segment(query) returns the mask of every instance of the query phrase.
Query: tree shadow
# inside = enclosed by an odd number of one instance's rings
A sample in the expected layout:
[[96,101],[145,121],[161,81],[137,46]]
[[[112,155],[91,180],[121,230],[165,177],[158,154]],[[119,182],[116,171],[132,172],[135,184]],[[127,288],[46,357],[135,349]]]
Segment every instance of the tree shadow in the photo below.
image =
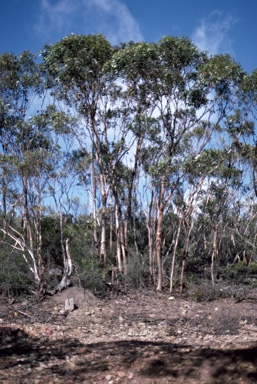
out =
[[154,342],[131,340],[93,343],[89,344],[67,338],[53,341],[45,337],[41,338],[35,338],[28,335],[17,327],[0,327],[0,376],[6,379],[7,384],[11,373],[15,371],[20,381],[25,377],[33,382],[33,377],[40,371],[42,382],[49,376],[54,377],[64,382],[80,383],[84,381],[88,383],[95,381],[102,374],[102,382],[104,383],[104,376],[111,372],[114,376],[118,370],[134,372],[134,375],[139,377],[142,382],[152,379],[156,382],[167,379],[179,383],[191,381],[189,382],[228,383],[257,383],[257,344],[252,347],[239,349],[224,350],[201,348],[197,349],[190,345],[180,345],[164,342]]

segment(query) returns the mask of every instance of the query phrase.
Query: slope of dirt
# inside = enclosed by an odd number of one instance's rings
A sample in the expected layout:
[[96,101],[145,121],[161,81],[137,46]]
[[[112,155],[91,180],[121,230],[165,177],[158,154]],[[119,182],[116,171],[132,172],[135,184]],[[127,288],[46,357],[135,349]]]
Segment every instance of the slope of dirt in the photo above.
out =
[[[209,383],[257,383],[257,315],[255,299],[237,300],[230,298],[200,303],[178,297],[174,297],[167,293],[147,292],[134,293],[102,300],[97,299],[89,292],[74,289],[62,293],[59,297],[51,298],[42,302],[26,302],[9,305],[2,303],[0,310],[0,383],[49,383],[106,383],[110,384],[119,383]],[[74,298],[76,310],[70,312],[64,311],[64,301],[70,297]]]

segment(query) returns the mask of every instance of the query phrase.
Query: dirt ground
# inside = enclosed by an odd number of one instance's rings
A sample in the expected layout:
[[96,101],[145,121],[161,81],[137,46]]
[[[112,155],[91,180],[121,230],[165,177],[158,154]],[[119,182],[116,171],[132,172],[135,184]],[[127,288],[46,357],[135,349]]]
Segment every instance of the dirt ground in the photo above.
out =
[[[209,383],[257,383],[257,293],[239,297],[226,297],[211,301],[197,302],[188,297],[173,296],[167,292],[159,293],[152,291],[132,292],[125,295],[112,295],[104,299],[98,299],[89,292],[78,288],[70,288],[59,295],[42,301],[25,300],[11,304],[1,300],[0,311],[0,383],[18,383],[22,384],[41,383],[106,383],[110,384],[119,383],[184,383]],[[65,311],[64,306],[65,300],[74,298],[75,307],[74,311]]]

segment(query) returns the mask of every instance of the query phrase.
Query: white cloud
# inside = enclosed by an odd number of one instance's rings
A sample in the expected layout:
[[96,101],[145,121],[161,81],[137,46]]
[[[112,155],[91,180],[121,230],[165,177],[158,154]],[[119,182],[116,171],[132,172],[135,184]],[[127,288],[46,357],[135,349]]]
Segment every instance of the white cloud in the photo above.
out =
[[64,36],[72,33],[81,34],[94,34],[101,33],[105,35],[113,45],[115,44],[132,40],[137,41],[143,40],[139,25],[122,0],[78,0],[74,1],[66,0],[40,0],[40,16],[35,27],[36,32],[39,37],[45,41],[52,42],[58,40]]
[[[114,43],[123,42],[131,40],[138,41],[143,40],[143,37],[140,31],[140,27],[132,15],[127,7],[122,1],[118,0],[84,0],[84,4],[88,4],[90,2],[102,15],[102,20],[110,24],[107,28],[109,37]],[[112,28],[109,27],[113,24]]]
[[233,54],[233,51],[231,41],[229,38],[229,32],[237,21],[231,14],[224,14],[218,11],[214,11],[210,13],[209,17],[201,19],[200,23],[193,34],[192,39],[197,46],[198,46],[200,50],[207,51],[211,54],[224,53],[228,53]]

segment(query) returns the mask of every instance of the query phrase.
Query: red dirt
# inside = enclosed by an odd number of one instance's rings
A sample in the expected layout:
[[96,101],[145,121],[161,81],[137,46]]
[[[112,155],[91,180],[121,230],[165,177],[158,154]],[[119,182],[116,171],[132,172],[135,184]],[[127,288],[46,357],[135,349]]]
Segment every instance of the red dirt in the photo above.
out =
[[67,291],[57,300],[53,298],[37,303],[26,302],[7,306],[2,304],[0,308],[0,383],[8,384],[55,383],[106,383],[110,384],[119,383],[151,384],[156,383],[181,383],[185,384],[198,383],[210,384],[215,383],[257,383],[257,316],[255,299],[244,299],[240,301],[230,298],[200,303],[168,294],[145,291],[102,300],[86,295],[84,302],[81,294],[76,302],[76,289],[72,295],[78,308],[68,313],[63,311],[65,298],[69,296]]

